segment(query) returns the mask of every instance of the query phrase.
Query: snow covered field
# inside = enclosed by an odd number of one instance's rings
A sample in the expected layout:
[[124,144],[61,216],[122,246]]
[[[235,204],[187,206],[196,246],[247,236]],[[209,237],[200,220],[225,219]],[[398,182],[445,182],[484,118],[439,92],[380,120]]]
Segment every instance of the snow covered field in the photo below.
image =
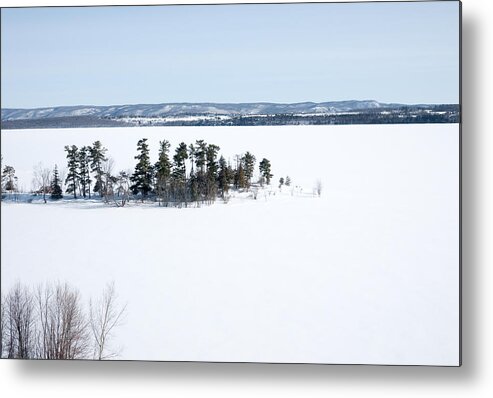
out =
[[121,359],[408,364],[458,365],[459,353],[459,125],[429,125],[310,126],[270,127],[178,127],[1,131],[3,164],[14,165],[21,185],[29,190],[33,165],[41,161],[46,166],[65,165],[64,145],[89,145],[99,138],[115,161],[115,170],[133,168],[137,139],[149,137],[152,160],[157,160],[158,140],[169,139],[173,148],[181,141],[188,143],[201,139],[219,145],[226,158],[249,150],[260,160],[263,156],[271,160],[275,183],[287,174],[309,194],[318,178],[324,183],[322,197],[292,196],[289,191],[249,201],[236,200],[207,207],[182,209],[132,206],[118,209],[85,203],[19,204],[1,203],[1,286],[3,292],[19,280],[31,285],[46,281],[66,281],[79,288],[83,297],[98,296],[107,282],[114,280],[120,301],[129,303],[124,325],[117,332],[117,343],[123,346]]

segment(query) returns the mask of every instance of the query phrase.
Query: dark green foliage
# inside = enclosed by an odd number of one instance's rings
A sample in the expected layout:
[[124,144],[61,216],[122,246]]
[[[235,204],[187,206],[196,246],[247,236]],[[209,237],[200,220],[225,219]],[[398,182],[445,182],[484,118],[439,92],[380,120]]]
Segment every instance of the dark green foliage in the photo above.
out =
[[60,183],[61,183],[58,172],[57,165],[55,165],[53,173],[53,178],[51,184],[51,199],[56,200],[62,199],[63,197],[62,189]]
[[204,173],[205,171],[206,160],[207,150],[207,144],[203,141],[205,140],[197,140],[195,149],[194,153],[195,163],[197,168],[197,172],[199,172]]
[[219,146],[212,144],[207,145],[206,156],[207,175],[206,186],[206,197],[209,202],[211,202],[215,200],[217,192],[216,182],[218,178],[218,164],[216,159],[218,151],[220,150]]
[[134,157],[138,161],[133,174],[130,179],[133,184],[130,188],[133,194],[135,195],[140,193],[142,196],[142,200],[144,200],[152,189],[153,168],[150,162],[149,153],[149,149],[146,138],[145,138],[138,141],[137,145],[138,155]]
[[[219,196],[227,202],[229,190],[233,188],[242,190],[251,188],[256,159],[250,151],[240,155],[236,155],[234,168],[223,156],[219,156],[220,146],[208,144],[203,140],[198,140],[188,146],[183,141],[177,146],[172,157],[170,153],[171,143],[166,140],[160,141],[159,154],[156,164],[151,163],[149,146],[146,137],[137,142],[136,164],[133,174],[122,172],[115,177],[112,172],[114,162],[106,157],[106,150],[98,140],[90,147],[65,146],[67,160],[66,191],[74,196],[91,197],[91,192],[99,192],[105,203],[112,203],[123,207],[131,197],[131,193],[142,199],[157,200],[160,205],[186,206],[192,202],[198,206],[202,203],[212,204]],[[50,182],[52,199],[59,199],[63,197],[62,184],[57,166],[55,166],[55,173]],[[265,181],[268,185],[272,177],[270,162],[265,158],[260,162],[261,184]],[[2,176],[3,189],[15,186],[15,177],[8,180],[8,175],[13,175],[14,169],[7,166]],[[287,177],[279,180],[280,186],[291,181]],[[191,170],[187,174],[187,161]],[[257,192],[257,182],[253,191]]]
[[162,140],[160,144],[159,156],[158,161],[155,166],[156,178],[156,192],[161,203],[162,200],[166,205],[168,203],[170,191],[171,165],[169,155],[170,143],[166,140]]
[[103,167],[103,163],[108,160],[105,156],[107,149],[103,147],[100,141],[94,142],[92,147],[89,148],[89,153],[90,169],[92,173],[95,173],[96,178],[96,182],[94,188],[94,192],[98,192],[102,196],[104,195],[103,182],[103,173],[104,175]]
[[221,197],[224,199],[229,190],[229,187],[233,180],[234,175],[230,165],[227,164],[225,158],[221,156],[218,164],[219,168],[218,175],[218,186]]
[[90,167],[90,163],[89,165],[90,160],[91,148],[84,146],[79,149],[77,156],[79,172],[80,192],[85,199],[87,193],[89,198],[91,198],[91,188]]
[[190,173],[188,185],[190,190],[190,198],[192,202],[198,202],[200,197],[199,182],[198,177],[193,167],[193,165]]
[[188,158],[188,154],[187,145],[182,141],[176,149],[173,159],[172,182],[172,187],[174,195],[175,200],[179,202],[179,203],[183,202],[187,205],[188,197],[187,188],[186,161]]
[[194,147],[192,143],[190,146],[190,153],[193,158],[192,164],[195,164],[195,168],[194,173],[190,173],[193,175],[193,195],[196,195],[197,200],[204,201],[207,197],[207,178],[206,173],[207,151],[207,143],[203,140],[197,140]]
[[242,189],[247,187],[247,181],[242,162],[241,164],[240,162],[238,167],[235,171],[234,179],[234,183],[235,189]]
[[243,167],[243,171],[246,181],[246,188],[250,187],[252,177],[254,172],[256,159],[254,155],[247,151],[242,158],[241,162]]
[[272,173],[271,175],[271,165],[269,160],[265,158],[263,158],[259,165],[260,173],[262,177],[265,181],[268,186],[273,175]]
[[70,146],[65,146],[66,155],[68,164],[67,165],[67,172],[66,183],[67,187],[66,192],[73,195],[74,199],[78,198],[77,197],[77,190],[80,176],[79,173],[78,148],[74,145]]
[[228,160],[227,167],[227,179],[228,185],[234,184],[235,176],[235,171],[231,165],[229,161]]
[[186,143],[181,142],[175,151],[175,154],[173,158],[173,168],[172,175],[175,181],[185,182],[186,176],[186,159],[188,159],[188,155]]

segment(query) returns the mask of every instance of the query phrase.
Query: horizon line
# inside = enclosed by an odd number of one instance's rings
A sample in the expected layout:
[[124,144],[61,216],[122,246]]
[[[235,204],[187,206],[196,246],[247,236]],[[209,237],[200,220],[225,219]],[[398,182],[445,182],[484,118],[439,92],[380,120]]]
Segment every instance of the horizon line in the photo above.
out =
[[105,107],[128,106],[151,105],[174,105],[197,104],[229,105],[265,104],[287,105],[300,104],[317,104],[330,103],[353,102],[376,102],[380,104],[393,105],[393,104],[410,106],[425,105],[457,105],[461,102],[418,102],[414,103],[398,102],[384,102],[373,99],[346,99],[344,100],[310,101],[285,102],[265,101],[253,101],[231,102],[198,101],[193,102],[193,101],[188,102],[184,101],[176,102],[162,102],[148,103],[144,102],[140,103],[126,103],[101,105],[87,104],[65,105],[40,106],[30,107],[1,107],[2,110],[10,110],[14,109],[19,110],[30,110],[54,108],[88,107]]

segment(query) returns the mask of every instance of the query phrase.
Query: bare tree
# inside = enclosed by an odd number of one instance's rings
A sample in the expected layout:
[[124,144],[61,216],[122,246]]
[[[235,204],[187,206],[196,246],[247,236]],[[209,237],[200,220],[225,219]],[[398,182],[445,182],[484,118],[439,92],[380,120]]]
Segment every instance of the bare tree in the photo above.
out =
[[79,292],[65,284],[58,283],[55,287],[47,286],[38,288],[36,297],[38,306],[40,326],[40,350],[39,357],[47,359],[76,359],[86,357],[89,346],[88,324],[81,305]]
[[67,173],[67,168],[65,167],[63,167],[59,169],[59,173],[60,185],[62,189],[62,192],[65,192],[65,184]]
[[89,317],[84,311],[78,291],[72,288],[67,284],[41,285],[34,291],[18,283],[1,299],[0,348],[0,357],[7,358],[73,359],[90,358],[92,353],[94,359],[108,359],[116,356],[119,351],[109,346],[114,329],[118,327],[126,310],[126,306],[121,307],[117,303],[117,297],[113,283],[107,285],[100,299],[95,302],[90,302]]
[[113,186],[115,178],[112,175],[114,166],[114,162],[113,158],[109,157],[102,165],[103,174],[102,183],[102,190],[101,192],[104,198],[104,200],[107,204],[110,201],[114,194],[113,190]]
[[319,178],[316,183],[316,188],[315,188],[317,193],[319,197],[321,196],[323,185],[322,187],[322,182]]
[[34,166],[33,175],[33,183],[36,192],[42,192],[44,201],[46,204],[46,194],[50,192],[51,176],[51,169],[43,167],[42,163],[38,163],[38,164]]
[[35,357],[36,336],[35,325],[35,310],[33,298],[31,292],[26,288],[17,283],[10,291],[5,298],[2,313],[2,319],[5,318],[5,323],[2,327],[4,336],[4,350],[7,358],[31,358]]
[[122,318],[126,310],[126,305],[120,308],[117,303],[117,296],[115,290],[114,283],[110,283],[106,287],[101,297],[96,302],[90,301],[90,327],[94,341],[94,349],[93,358],[99,360],[112,358],[118,355],[118,352],[111,349],[109,345],[109,341],[112,336],[113,330],[121,324]]
[[6,322],[5,299],[3,295],[1,296],[0,311],[0,358],[4,358],[4,351],[6,336]]
[[128,201],[130,197],[130,173],[124,171],[120,171],[118,175],[115,179],[115,186],[113,194],[113,199],[117,207],[124,207]]

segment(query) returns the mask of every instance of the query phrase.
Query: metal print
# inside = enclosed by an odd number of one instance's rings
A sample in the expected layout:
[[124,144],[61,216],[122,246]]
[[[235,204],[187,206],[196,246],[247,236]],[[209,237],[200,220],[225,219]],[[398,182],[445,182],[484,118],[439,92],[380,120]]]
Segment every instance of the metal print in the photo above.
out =
[[425,2],[392,2],[9,8],[1,9],[1,358],[301,363],[460,366],[460,1],[429,1]]

